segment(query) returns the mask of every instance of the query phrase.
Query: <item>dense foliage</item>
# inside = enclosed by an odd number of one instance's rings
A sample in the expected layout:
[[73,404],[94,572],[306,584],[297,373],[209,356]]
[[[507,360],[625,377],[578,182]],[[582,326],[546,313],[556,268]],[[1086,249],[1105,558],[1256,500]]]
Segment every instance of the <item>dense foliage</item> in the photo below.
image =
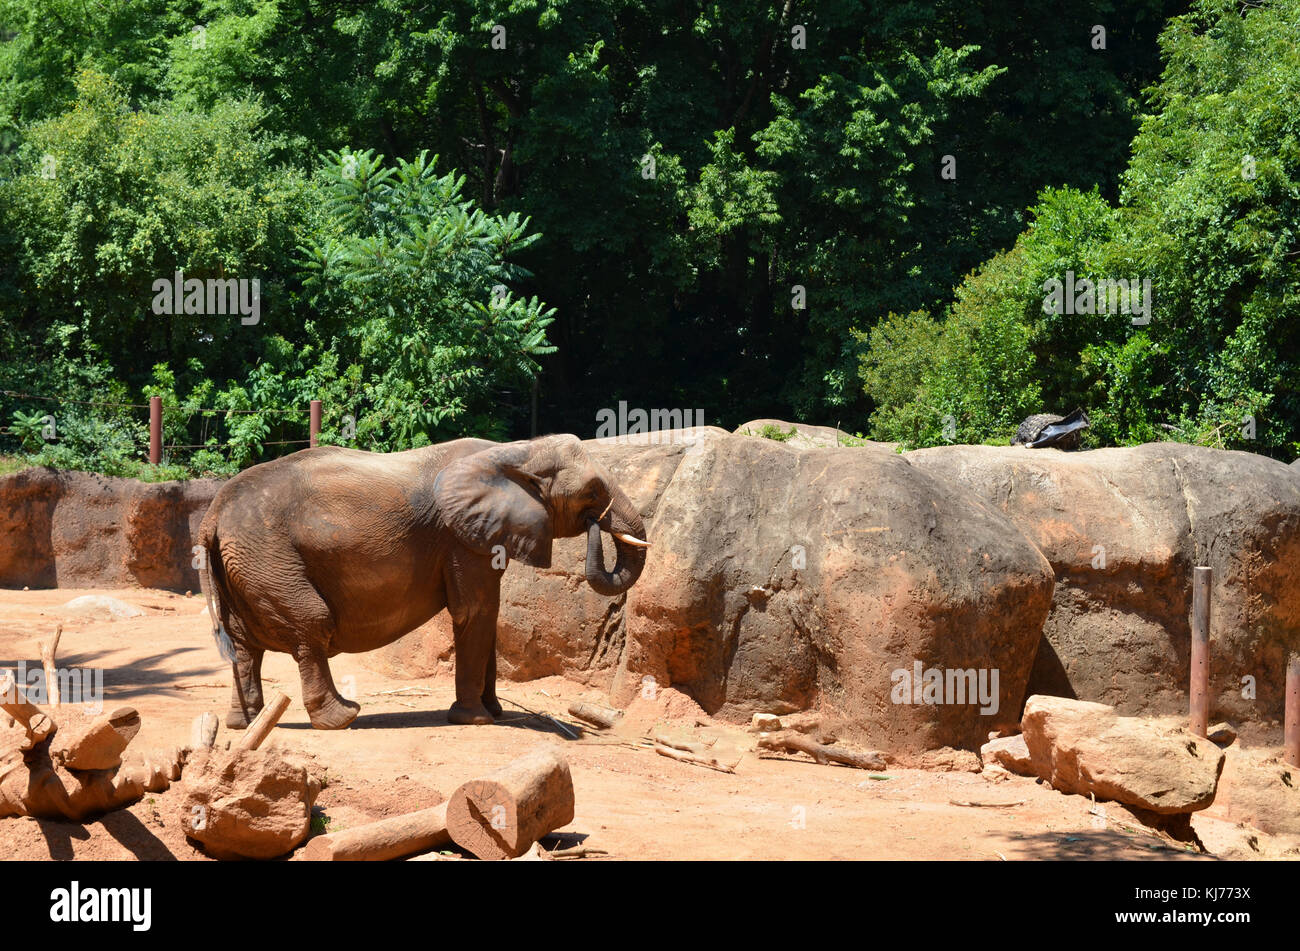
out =
[[[1100,442],[1174,437],[1232,442],[1235,418],[1257,416],[1257,447],[1285,455],[1300,425],[1292,368],[1294,122],[1296,0],[1235,7],[1156,0],[1075,4],[941,0],[685,3],[662,0],[489,0],[411,5],[393,0],[0,0],[0,390],[33,396],[0,396],[1,450],[35,449],[50,461],[129,472],[142,456],[144,398],[165,396],[167,443],[174,463],[221,472],[297,447],[310,397],[326,402],[325,439],[390,450],[457,435],[522,436],[536,429],[590,434],[601,407],[702,407],[709,422],[730,425],[759,416],[799,417],[913,442],[1005,438],[1026,412],[1087,406]],[[1065,273],[1150,277],[1156,292],[1150,324],[1042,312],[1043,281]],[[260,317],[157,312],[155,282],[180,272],[188,279],[259,281]],[[34,441],[47,411],[59,436]],[[1240,175],[1248,151],[1258,173]]]
[[[892,315],[857,336],[871,345],[862,362],[862,377],[877,406],[871,421],[874,434],[917,445],[941,442],[943,418],[954,419],[959,440],[982,441],[1008,437],[1021,417],[1044,405],[1062,413],[1081,405],[1090,411],[1094,444],[1128,444],[1166,438],[1265,452],[1290,460],[1300,451],[1300,135],[1293,107],[1300,92],[1300,2],[1285,0],[1256,7],[1207,2],[1169,24],[1160,41],[1166,71],[1152,90],[1114,205],[1096,192],[1047,188],[1031,212],[1032,222],[1010,251],[997,255],[966,279],[942,321]],[[1140,278],[1151,282],[1149,314],[1054,312],[1043,304],[1052,279],[1064,281],[1068,273],[1092,280]]]

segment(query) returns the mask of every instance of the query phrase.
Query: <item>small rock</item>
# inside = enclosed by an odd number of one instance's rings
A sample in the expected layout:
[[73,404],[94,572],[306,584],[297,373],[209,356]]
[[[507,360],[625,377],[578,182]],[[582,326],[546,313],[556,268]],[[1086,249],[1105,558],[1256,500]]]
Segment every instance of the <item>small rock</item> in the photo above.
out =
[[937,771],[970,772],[981,772],[982,766],[979,758],[973,751],[944,747],[939,749],[926,751],[921,755],[919,765],[921,769]]
[[1229,746],[1237,739],[1238,730],[1231,722],[1224,721],[1211,726],[1208,731],[1208,739],[1220,747]]
[[112,597],[87,595],[72,599],[62,606],[61,610],[67,613],[118,618],[131,618],[143,616],[145,612],[140,607]]
[[286,854],[309,836],[311,809],[320,790],[320,782],[309,775],[305,767],[274,747],[256,750],[214,750],[202,748],[193,752],[185,771],[183,808],[187,835],[202,843],[207,851],[216,858],[245,857],[265,860]]
[[753,715],[751,722],[751,731],[760,732],[775,732],[782,730],[782,723],[780,718],[776,715],[763,713],[757,713]]
[[992,739],[980,749],[980,758],[986,770],[994,767],[1024,776],[1036,776],[1030,752],[1022,734],[1013,736]]

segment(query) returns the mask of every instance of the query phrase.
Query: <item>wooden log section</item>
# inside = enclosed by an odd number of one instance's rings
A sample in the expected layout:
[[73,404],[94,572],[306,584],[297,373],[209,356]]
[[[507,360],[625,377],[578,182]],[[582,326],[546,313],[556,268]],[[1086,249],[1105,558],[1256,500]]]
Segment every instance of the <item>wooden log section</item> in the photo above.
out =
[[29,744],[38,743],[57,732],[57,725],[53,718],[28,701],[19,692],[13,672],[9,670],[0,670],[0,708],[22,725],[27,731]]
[[623,711],[582,702],[575,702],[569,706],[568,711],[571,715],[603,729],[608,729],[613,727],[623,715]]
[[289,706],[290,700],[289,696],[282,692],[277,692],[276,696],[263,708],[240,739],[237,745],[239,749],[254,750],[258,749],[267,736],[274,728]]
[[802,734],[792,731],[785,731],[778,733],[761,735],[757,743],[758,748],[775,751],[796,751],[808,753],[819,765],[834,762],[858,768],[876,770],[885,769],[886,763],[881,753],[873,751],[861,751],[820,744]]
[[447,828],[453,841],[479,858],[494,860],[517,858],[527,852],[535,841],[572,821],[574,816],[574,791],[568,763],[562,755],[552,749],[539,749],[516,760],[486,777],[466,782],[452,794],[447,805]]
[[303,855],[304,859],[310,861],[387,861],[451,844],[452,840],[447,830],[447,802],[437,806],[358,827],[315,837],[308,842]]

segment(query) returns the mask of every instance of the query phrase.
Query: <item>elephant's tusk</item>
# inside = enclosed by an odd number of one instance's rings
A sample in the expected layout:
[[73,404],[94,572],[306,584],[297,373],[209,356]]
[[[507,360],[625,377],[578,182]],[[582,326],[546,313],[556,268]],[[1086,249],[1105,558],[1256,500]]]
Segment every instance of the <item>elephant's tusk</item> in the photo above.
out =
[[626,534],[611,531],[610,534],[616,539],[630,545],[637,547],[646,548],[651,547],[651,543]]

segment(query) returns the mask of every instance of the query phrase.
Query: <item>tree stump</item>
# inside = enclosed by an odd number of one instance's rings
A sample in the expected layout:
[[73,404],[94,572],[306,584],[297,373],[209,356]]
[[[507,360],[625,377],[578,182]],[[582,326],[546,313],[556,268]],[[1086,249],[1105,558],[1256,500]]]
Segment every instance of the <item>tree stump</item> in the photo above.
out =
[[486,777],[466,782],[451,795],[447,807],[447,827],[453,841],[481,859],[512,859],[524,854],[536,840],[572,821],[574,814],[574,792],[569,767],[563,756],[551,749],[540,749],[518,759]]

